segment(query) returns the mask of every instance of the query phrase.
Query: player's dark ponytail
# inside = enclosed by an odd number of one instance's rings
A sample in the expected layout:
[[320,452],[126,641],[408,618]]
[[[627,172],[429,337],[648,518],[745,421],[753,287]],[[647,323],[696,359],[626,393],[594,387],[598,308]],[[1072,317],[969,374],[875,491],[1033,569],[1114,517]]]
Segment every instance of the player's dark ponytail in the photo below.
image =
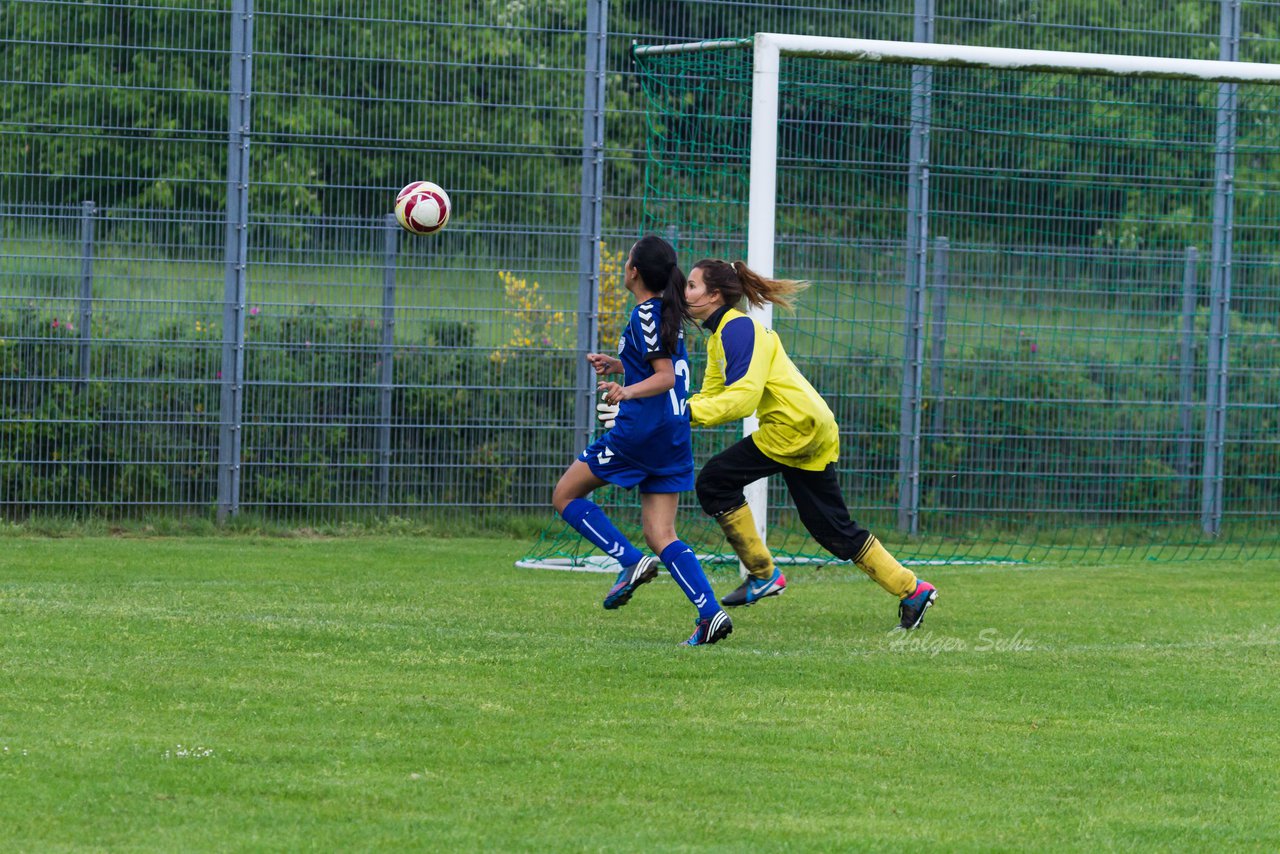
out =
[[666,240],[651,234],[640,238],[632,248],[630,261],[640,274],[647,290],[662,296],[662,313],[660,325],[660,338],[667,352],[674,355],[678,346],[680,333],[685,322],[692,320],[685,299],[686,276],[678,265],[675,251]]

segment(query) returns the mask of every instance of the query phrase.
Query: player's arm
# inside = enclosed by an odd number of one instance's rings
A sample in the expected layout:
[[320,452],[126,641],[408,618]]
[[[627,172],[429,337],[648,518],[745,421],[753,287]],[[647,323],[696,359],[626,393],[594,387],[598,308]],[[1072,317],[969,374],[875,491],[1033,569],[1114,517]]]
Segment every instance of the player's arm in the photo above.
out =
[[624,373],[624,368],[620,359],[599,353],[589,353],[586,357],[589,363],[598,376]]
[[747,417],[757,410],[768,376],[768,356],[765,343],[751,319],[747,317],[736,317],[722,328],[720,337],[724,353],[724,369],[722,377],[708,375],[701,391],[688,399],[688,407],[692,426],[712,426]]
[[622,386],[615,382],[606,382],[598,384],[597,391],[602,392],[607,403],[618,403],[623,400],[645,398],[663,394],[673,388],[676,380],[672,360],[666,356],[650,358],[649,363],[654,373],[642,381],[626,386]]

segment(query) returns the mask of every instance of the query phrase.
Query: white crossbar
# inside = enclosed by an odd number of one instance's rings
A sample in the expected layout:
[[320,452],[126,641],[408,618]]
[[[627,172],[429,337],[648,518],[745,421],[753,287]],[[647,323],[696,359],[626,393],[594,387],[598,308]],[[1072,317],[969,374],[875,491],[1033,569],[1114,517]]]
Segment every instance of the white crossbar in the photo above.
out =
[[1221,82],[1280,84],[1280,64],[1237,62],[1007,48],[766,33],[758,33],[751,39],[724,39],[669,45],[636,46],[634,51],[638,56],[747,48],[767,43],[784,55],[902,64],[915,64],[1034,71],[1066,71],[1071,73],[1187,79]]

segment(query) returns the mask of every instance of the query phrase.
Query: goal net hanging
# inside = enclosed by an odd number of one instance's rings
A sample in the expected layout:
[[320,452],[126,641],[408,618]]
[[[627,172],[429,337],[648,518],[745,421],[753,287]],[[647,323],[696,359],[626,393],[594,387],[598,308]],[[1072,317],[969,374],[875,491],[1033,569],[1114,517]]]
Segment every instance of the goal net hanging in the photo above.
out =
[[[742,259],[762,274],[810,281],[794,314],[759,312],[838,416],[842,446],[838,471],[852,515],[908,562],[955,562],[1139,555],[1159,559],[1280,555],[1280,167],[1280,66],[766,34],[750,38],[634,48],[649,129],[644,207],[645,229],[673,239],[686,270],[702,257]],[[830,560],[798,523],[780,477],[749,492],[757,521],[782,560]],[[688,496],[677,524],[682,537],[717,563],[737,566],[719,531]],[[592,552],[568,527],[552,525],[525,562],[582,567]],[[742,435],[743,426],[693,433],[698,464]],[[635,525],[638,499],[619,489],[596,494],[612,515]],[[690,334],[696,391],[704,335]]]

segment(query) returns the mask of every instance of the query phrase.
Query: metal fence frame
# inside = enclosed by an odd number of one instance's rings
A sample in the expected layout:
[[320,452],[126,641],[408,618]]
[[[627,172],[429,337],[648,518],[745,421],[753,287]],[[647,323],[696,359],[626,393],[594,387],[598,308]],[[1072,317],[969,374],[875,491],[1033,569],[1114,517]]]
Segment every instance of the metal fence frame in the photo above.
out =
[[[250,307],[251,226],[250,189],[255,177],[254,81],[256,0],[229,0],[229,21],[224,242],[215,510],[220,522],[240,513],[244,450],[246,370],[246,320]],[[583,32],[579,215],[572,237],[576,245],[573,351],[583,353],[599,346],[599,310],[603,240],[626,240],[628,215],[619,212],[636,201],[633,196],[610,191],[610,176],[639,153],[611,149],[607,127],[612,110],[608,100],[608,80],[626,83],[628,70],[610,66],[611,51],[626,34],[611,30],[608,0],[586,0]],[[904,338],[902,387],[899,527],[914,534],[919,526],[919,444],[922,431],[926,338],[932,336],[931,359],[937,364],[943,357],[947,243],[927,239],[929,72],[922,66],[917,72],[912,118],[911,202],[905,239],[907,256],[919,262],[906,265],[908,325]],[[1224,511],[1222,489],[1229,379],[1233,185],[1236,84],[1224,83],[1219,88],[1215,220],[1209,255],[1211,322],[1209,337],[1207,418],[1201,443],[1203,451],[1201,526],[1211,537],[1220,531]],[[381,360],[377,377],[379,418],[390,426],[394,379],[398,235],[389,222],[372,225],[382,236]],[[78,338],[79,383],[89,385],[94,309],[95,223],[110,212],[85,199],[74,216],[79,226]],[[915,0],[893,13],[901,27],[911,26],[915,40],[927,41],[959,31],[964,22],[978,17],[962,3]],[[1243,12],[1263,12],[1271,4],[1246,0],[1219,0],[1218,57],[1228,61],[1240,60]],[[580,358],[567,392],[572,396],[571,443],[583,443],[592,433],[594,375]],[[391,427],[379,428],[376,450],[379,506],[388,506],[393,457]],[[934,296],[932,330],[923,325],[926,293]],[[1187,294],[1194,287],[1195,249],[1188,249]],[[790,14],[762,4],[758,11],[762,19]],[[8,494],[0,505],[24,504],[25,496]],[[689,36],[673,29],[657,37],[675,41]],[[1011,30],[1018,38],[1033,31],[1023,21]],[[1107,37],[1121,39],[1125,31],[1118,25]],[[1187,33],[1188,39],[1204,41],[1208,33]],[[848,14],[848,9],[821,10],[829,15]],[[20,208],[10,201],[4,208],[11,214]],[[937,287],[925,287],[930,272]]]

